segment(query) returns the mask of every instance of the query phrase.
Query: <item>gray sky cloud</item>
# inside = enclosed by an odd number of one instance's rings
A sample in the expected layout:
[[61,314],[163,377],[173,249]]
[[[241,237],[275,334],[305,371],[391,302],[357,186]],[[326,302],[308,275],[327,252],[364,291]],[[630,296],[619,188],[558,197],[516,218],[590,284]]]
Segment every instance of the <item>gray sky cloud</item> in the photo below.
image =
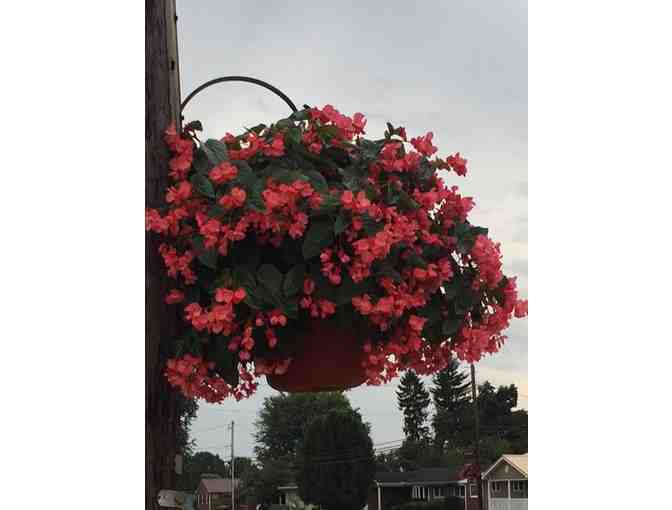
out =
[[[361,110],[368,119],[367,134],[381,135],[387,121],[404,126],[412,137],[433,130],[441,157],[458,151],[469,160],[469,176],[465,179],[449,176],[447,182],[458,185],[463,193],[477,199],[471,221],[489,227],[491,236],[502,243],[506,272],[519,276],[519,288],[527,294],[527,7],[526,1],[470,0],[430,1],[415,5],[377,1],[342,1],[337,4],[301,0],[288,3],[252,1],[178,1],[180,60],[183,97],[206,80],[225,75],[248,75],[264,79],[287,93],[298,106],[332,104],[347,115]],[[196,97],[184,112],[185,120],[201,119],[207,136],[220,137],[227,131],[237,133],[244,127],[275,120],[289,113],[285,104],[269,92],[248,84],[227,83],[215,86]],[[264,385],[255,397],[241,402],[227,402],[218,406],[202,405],[193,429],[199,448],[225,453],[222,446],[228,442],[225,428],[209,430],[236,419],[238,454],[250,455],[253,447],[252,425],[263,398],[275,392]],[[479,380],[488,379],[495,384],[517,383],[521,394],[520,405],[527,408],[527,320],[515,321],[508,332],[509,339],[501,352],[482,361],[478,368]],[[402,438],[401,417],[396,405],[396,381],[383,387],[362,387],[349,392],[350,399],[372,425],[374,443]]]

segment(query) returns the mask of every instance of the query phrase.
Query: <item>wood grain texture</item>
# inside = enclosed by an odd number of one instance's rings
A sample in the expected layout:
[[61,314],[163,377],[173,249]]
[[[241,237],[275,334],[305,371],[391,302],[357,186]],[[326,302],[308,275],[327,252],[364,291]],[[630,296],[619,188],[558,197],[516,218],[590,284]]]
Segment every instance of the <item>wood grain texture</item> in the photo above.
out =
[[[145,241],[146,281],[145,301],[146,329],[145,352],[146,359],[145,388],[145,421],[146,428],[145,461],[146,509],[158,509],[157,496],[159,490],[173,488],[175,481],[174,465],[179,417],[180,397],[168,384],[162,373],[168,353],[169,343],[180,328],[180,321],[175,308],[165,305],[163,298],[169,285],[158,251],[158,241],[148,234]],[[145,39],[146,61],[146,89],[145,93],[146,119],[145,189],[147,207],[156,207],[163,204],[165,189],[168,182],[168,152],[163,141],[163,133],[170,122],[179,119],[180,90],[179,85],[179,69],[177,57],[177,38],[174,0],[146,0],[146,34]]]

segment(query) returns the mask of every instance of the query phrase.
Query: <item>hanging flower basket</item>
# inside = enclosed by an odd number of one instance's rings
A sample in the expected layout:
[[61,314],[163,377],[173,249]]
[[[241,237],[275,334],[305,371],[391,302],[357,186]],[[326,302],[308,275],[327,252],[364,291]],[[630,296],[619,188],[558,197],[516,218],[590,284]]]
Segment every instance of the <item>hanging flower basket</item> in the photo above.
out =
[[500,348],[511,317],[527,315],[527,301],[518,301],[515,278],[504,277],[499,246],[488,237],[488,230],[467,221],[475,202],[449,183],[454,177],[467,175],[466,162],[459,153],[440,159],[431,133],[408,140],[404,128],[388,125],[382,139],[364,139],[365,118],[360,112],[349,118],[328,105],[323,108],[305,108],[269,126],[259,125],[238,136],[227,134],[220,140],[199,140],[200,122],[188,123],[179,134],[173,125],[165,134],[171,152],[170,175],[175,184],[167,189],[165,210],[146,210],[146,228],[162,237],[160,249],[167,272],[176,282],[165,301],[179,307],[190,326],[188,333],[175,341],[176,353],[165,369],[169,381],[186,395],[216,402],[230,396],[240,399],[253,394],[258,376],[266,374],[272,387],[286,391],[325,391],[388,382],[406,368],[426,375],[444,368],[453,354],[470,363]]

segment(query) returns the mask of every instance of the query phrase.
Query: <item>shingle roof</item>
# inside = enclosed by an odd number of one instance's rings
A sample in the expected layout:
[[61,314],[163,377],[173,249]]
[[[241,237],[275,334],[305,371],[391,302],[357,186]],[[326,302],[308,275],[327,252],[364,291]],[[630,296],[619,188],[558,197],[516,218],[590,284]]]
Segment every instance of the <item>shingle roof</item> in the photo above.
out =
[[403,484],[431,483],[456,482],[464,478],[463,473],[464,467],[458,469],[454,468],[425,468],[413,471],[399,472],[379,472],[375,473],[375,480],[382,484],[386,483]]
[[484,474],[486,477],[497,466],[502,462],[506,462],[517,470],[526,477],[528,477],[528,454],[520,454],[522,455],[506,454],[502,455],[497,461],[488,468]]
[[[209,493],[231,493],[231,479],[225,478],[205,478],[200,480],[208,494]],[[237,478],[235,482],[236,489],[239,485],[239,481]]]

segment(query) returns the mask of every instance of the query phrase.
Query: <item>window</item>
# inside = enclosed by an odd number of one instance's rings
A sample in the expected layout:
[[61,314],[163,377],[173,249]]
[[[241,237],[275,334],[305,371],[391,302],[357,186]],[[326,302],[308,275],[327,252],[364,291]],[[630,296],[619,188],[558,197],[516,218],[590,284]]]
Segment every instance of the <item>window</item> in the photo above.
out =
[[499,493],[504,491],[504,486],[503,482],[496,481],[498,482],[491,482],[491,488],[493,493]]
[[466,494],[466,489],[464,485],[463,485],[459,487],[459,497],[460,497],[464,498]]
[[444,488],[442,487],[434,487],[433,490],[433,498],[440,498],[444,497]]
[[513,492],[523,492],[524,490],[524,485],[523,481],[511,481],[512,485],[511,487]]
[[469,487],[470,493],[470,497],[473,498],[477,498],[478,496],[477,484],[470,484]]

